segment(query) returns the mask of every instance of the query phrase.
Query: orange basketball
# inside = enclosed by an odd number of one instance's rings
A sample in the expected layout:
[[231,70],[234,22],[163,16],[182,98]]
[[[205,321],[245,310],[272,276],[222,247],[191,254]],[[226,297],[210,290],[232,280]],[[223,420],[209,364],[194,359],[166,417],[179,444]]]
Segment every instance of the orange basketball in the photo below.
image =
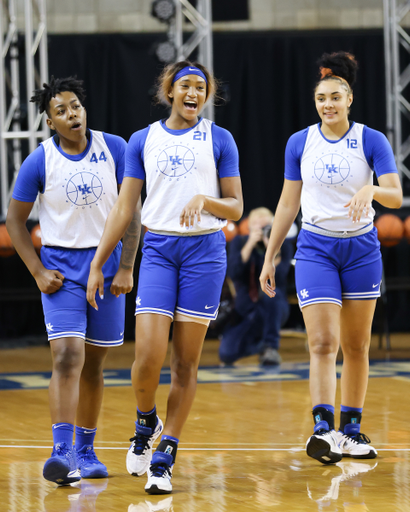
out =
[[33,242],[33,244],[37,252],[40,252],[40,250],[42,246],[40,225],[38,224],[32,228],[31,233],[31,238]]
[[410,216],[408,216],[404,221],[404,235],[409,243],[410,243]]
[[6,257],[14,255],[16,251],[15,250],[12,243],[5,224],[1,224],[0,227],[0,257]]
[[239,224],[239,234],[242,235],[249,235],[249,221],[247,216],[246,218],[242,219]]
[[380,242],[383,246],[390,247],[398,244],[402,238],[404,234],[405,228],[403,221],[396,215],[392,214],[383,214],[375,221],[375,225],[377,229],[378,233],[378,237]]
[[238,228],[236,224],[232,221],[228,220],[227,225],[222,229],[225,235],[227,243],[228,242],[230,242],[238,233]]

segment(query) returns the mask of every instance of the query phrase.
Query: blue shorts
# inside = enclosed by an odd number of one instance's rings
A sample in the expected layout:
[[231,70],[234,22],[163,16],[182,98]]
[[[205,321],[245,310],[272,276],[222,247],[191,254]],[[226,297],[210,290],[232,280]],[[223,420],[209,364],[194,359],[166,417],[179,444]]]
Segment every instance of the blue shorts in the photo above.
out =
[[142,258],[139,275],[138,289],[135,314],[150,313],[166,315],[173,319],[175,313],[203,319],[213,320],[217,317],[221,292],[226,272],[226,239],[222,231],[204,235],[186,236],[167,236],[153,233],[148,231],[145,235]]
[[342,306],[342,300],[366,300],[375,299],[380,296],[380,288],[382,276],[382,263],[379,243],[376,228],[369,232],[359,236],[347,238],[335,238],[321,235],[302,229],[299,234],[297,244],[295,274],[296,288],[300,308],[317,303],[332,303]]
[[41,250],[41,260],[46,269],[58,269],[65,278],[62,286],[57,292],[50,294],[42,294],[42,301],[45,320],[49,340],[66,337],[78,337],[84,339],[88,344],[99,346],[114,346],[121,345],[123,341],[125,318],[125,295],[121,294],[118,298],[109,291],[114,276],[118,270],[122,246],[120,242],[115,249],[103,268],[105,280],[104,291],[104,299],[101,300],[97,291],[96,300],[99,308],[97,312],[86,300],[86,291],[90,265],[95,253],[96,248],[86,249],[69,249],[43,246]]

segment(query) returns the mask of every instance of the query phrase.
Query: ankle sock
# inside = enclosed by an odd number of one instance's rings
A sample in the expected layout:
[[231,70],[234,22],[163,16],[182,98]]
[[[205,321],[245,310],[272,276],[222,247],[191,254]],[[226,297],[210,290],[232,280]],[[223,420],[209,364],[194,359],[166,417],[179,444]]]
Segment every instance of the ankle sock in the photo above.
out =
[[154,431],[157,423],[157,419],[156,406],[154,406],[154,407],[151,411],[147,412],[144,412],[140,411],[137,407],[137,423],[142,426],[150,428]]
[[314,432],[317,432],[319,430],[334,430],[334,406],[327,404],[318,404],[313,408],[312,413],[315,424],[314,428]]
[[173,463],[174,465],[175,461],[179,440],[179,439],[176,438],[171,436],[165,435],[163,435],[159,444],[156,450],[158,452],[163,452],[167,454],[172,456]]
[[95,436],[96,434],[97,428],[89,429],[85,427],[81,427],[75,426],[75,447],[78,452],[83,446],[93,445]]
[[72,447],[73,443],[74,425],[67,423],[57,423],[52,425],[53,442],[54,446],[60,443],[66,443],[70,447]]

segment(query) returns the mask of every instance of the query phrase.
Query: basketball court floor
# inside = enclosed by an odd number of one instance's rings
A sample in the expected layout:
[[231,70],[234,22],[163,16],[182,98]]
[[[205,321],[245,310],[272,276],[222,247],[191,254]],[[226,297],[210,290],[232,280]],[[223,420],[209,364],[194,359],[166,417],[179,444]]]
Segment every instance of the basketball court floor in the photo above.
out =
[[[95,446],[98,456],[107,465],[110,475],[108,479],[82,481],[75,485],[60,487],[42,478],[42,466],[51,453],[52,440],[50,428],[47,389],[51,366],[49,348],[41,347],[0,351],[0,511],[5,512],[235,512],[298,511],[355,512],[410,512],[410,335],[393,335],[391,352],[377,349],[378,339],[372,340],[371,373],[362,428],[379,452],[379,458],[371,460],[346,459],[335,465],[325,466],[307,457],[304,447],[313,427],[308,386],[308,357],[303,336],[289,336],[282,339],[281,353],[284,361],[280,368],[264,370],[258,366],[256,357],[244,359],[235,368],[220,368],[217,355],[218,341],[206,341],[200,367],[196,400],[181,439],[174,471],[172,496],[150,496],[144,492],[146,477],[131,477],[125,469],[125,457],[134,428],[135,403],[130,381],[130,369],[133,359],[133,342],[110,351],[105,372],[106,388]],[[169,370],[165,363],[156,407],[164,420],[169,381]]]

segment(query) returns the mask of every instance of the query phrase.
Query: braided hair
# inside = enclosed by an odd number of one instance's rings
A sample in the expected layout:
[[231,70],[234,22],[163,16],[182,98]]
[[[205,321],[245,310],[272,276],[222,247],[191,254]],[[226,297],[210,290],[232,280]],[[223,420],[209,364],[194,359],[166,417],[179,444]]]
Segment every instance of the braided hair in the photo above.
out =
[[47,112],[48,116],[50,116],[49,105],[50,101],[58,94],[66,91],[73,92],[78,98],[81,104],[82,104],[86,97],[82,79],[78,81],[76,76],[72,76],[64,78],[55,78],[52,75],[49,84],[43,82],[43,88],[34,90],[34,94],[29,101],[38,104],[40,113]]

